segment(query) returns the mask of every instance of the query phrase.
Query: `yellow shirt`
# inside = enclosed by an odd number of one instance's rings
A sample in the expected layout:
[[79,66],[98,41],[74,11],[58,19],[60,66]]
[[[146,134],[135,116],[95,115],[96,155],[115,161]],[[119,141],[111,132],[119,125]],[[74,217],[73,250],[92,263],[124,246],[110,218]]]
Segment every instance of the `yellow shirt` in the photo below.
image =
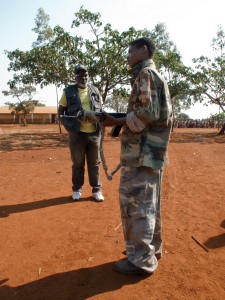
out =
[[[90,96],[88,92],[88,89],[84,89],[78,88],[78,91],[82,106],[82,107],[85,111],[89,111],[91,110],[90,103]],[[81,122],[80,132],[85,132],[90,133],[96,131],[94,127],[94,124],[92,123]],[[67,101],[66,96],[64,91],[62,95],[62,96],[59,102],[59,104],[65,107],[67,107]]]

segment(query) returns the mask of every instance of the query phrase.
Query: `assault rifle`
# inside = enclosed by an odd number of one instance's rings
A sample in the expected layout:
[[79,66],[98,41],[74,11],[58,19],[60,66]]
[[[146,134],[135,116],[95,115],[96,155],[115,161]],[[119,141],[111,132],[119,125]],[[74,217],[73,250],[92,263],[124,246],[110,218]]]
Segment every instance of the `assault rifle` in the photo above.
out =
[[[113,137],[118,137],[118,136],[123,125],[116,125],[112,127],[110,134]],[[60,115],[60,118],[71,118],[75,119],[82,120],[83,117],[84,119],[84,111],[80,111],[76,116]],[[105,116],[103,112],[92,112],[96,118],[97,118],[99,122],[104,122],[105,118]],[[109,115],[115,118],[122,118],[126,116],[126,113],[111,112],[109,113],[107,112]]]
[[[116,125],[112,127],[110,134],[113,137],[118,137],[121,129],[124,126],[122,125]],[[115,118],[122,118],[126,116],[126,113],[119,113],[117,112],[113,113],[109,113],[107,112],[109,115]],[[95,114],[98,118],[99,116],[99,121],[102,122],[105,120],[105,116],[103,112],[100,112]]]

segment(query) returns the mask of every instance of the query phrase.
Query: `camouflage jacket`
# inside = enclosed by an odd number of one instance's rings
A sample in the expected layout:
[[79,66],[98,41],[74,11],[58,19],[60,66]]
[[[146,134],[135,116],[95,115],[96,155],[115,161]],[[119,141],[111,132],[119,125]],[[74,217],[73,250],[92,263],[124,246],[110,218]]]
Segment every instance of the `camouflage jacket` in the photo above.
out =
[[122,165],[135,167],[142,166],[150,167],[154,169],[162,169],[167,158],[167,151],[172,123],[172,107],[170,99],[168,86],[164,78],[156,71],[154,63],[152,60],[147,60],[137,65],[132,69],[133,75],[133,82],[131,94],[128,103],[127,113],[134,111],[136,115],[146,126],[140,133],[132,133],[128,126],[124,126],[122,137],[122,142],[121,159]]

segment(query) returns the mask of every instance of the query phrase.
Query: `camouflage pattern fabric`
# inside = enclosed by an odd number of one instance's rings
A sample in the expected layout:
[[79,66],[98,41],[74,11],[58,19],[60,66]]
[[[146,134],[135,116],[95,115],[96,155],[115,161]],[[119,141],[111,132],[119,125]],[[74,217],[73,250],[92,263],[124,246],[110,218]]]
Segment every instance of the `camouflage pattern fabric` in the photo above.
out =
[[[167,151],[172,124],[172,107],[170,99],[168,87],[165,80],[162,77],[155,69],[154,64],[152,60],[147,60],[134,68],[134,73],[137,77],[134,81],[130,98],[129,99],[127,113],[134,111],[138,118],[142,120],[146,124],[146,128],[141,133],[132,133],[128,126],[124,126],[122,137],[122,141],[121,160],[130,160],[130,163],[134,162],[134,166],[143,166],[150,167],[154,169],[163,169],[163,165],[167,160]],[[137,68],[141,69],[137,75]]]
[[128,126],[124,126],[121,142],[121,168],[120,191],[120,207],[128,260],[135,265],[145,270],[149,273],[153,273],[158,265],[156,255],[160,255],[162,251],[160,197],[162,176],[162,172],[164,165],[167,160],[167,151],[171,129],[172,121],[172,109],[167,84],[160,74],[156,71],[152,60],[147,60],[133,67],[132,91],[129,99],[127,113],[134,112],[136,115],[146,126],[140,133],[133,133]]
[[121,170],[120,189],[120,206],[123,229],[126,246],[126,253],[129,261],[135,265],[145,270],[149,273],[153,273],[157,267],[158,263],[154,253],[161,254],[162,248],[161,230],[160,201],[161,179],[161,171],[145,167],[136,167],[122,166]]

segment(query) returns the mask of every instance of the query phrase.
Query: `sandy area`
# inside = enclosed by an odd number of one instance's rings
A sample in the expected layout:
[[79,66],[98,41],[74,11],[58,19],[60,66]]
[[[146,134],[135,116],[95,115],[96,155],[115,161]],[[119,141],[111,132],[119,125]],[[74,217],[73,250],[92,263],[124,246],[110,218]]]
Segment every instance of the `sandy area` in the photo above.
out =
[[[70,300],[91,299],[168,300],[195,299],[220,300],[225,299],[225,173],[225,136],[218,136],[218,129],[175,129],[172,135],[169,150],[170,162],[164,173],[162,203],[164,250],[157,271],[149,277],[123,275],[115,272],[113,268],[114,262],[124,257],[124,243],[118,201],[119,171],[111,181],[107,181],[103,169],[101,174],[105,202],[97,203],[92,200],[87,174],[82,199],[78,202],[71,201],[71,164],[65,130],[60,135],[58,125],[30,125],[24,128],[17,125],[0,125],[0,132],[0,251],[0,300]],[[119,139],[106,136],[104,144],[105,155],[110,169],[114,168],[119,161],[120,149]]]

